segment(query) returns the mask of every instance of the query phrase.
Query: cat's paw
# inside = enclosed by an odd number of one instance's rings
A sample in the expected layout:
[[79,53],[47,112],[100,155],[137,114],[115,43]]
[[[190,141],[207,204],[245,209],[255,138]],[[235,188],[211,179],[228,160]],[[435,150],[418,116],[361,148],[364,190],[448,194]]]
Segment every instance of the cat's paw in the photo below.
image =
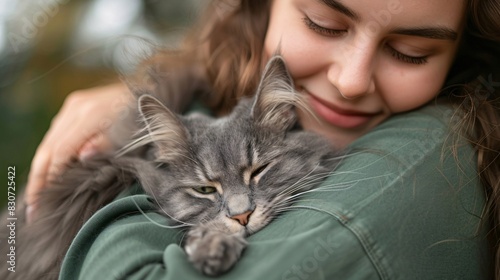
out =
[[223,232],[204,229],[196,229],[189,232],[185,244],[185,250],[188,255],[190,260],[198,270],[207,275],[214,276],[219,275],[227,271],[237,262],[246,246],[248,244],[243,237],[239,235],[230,235]]

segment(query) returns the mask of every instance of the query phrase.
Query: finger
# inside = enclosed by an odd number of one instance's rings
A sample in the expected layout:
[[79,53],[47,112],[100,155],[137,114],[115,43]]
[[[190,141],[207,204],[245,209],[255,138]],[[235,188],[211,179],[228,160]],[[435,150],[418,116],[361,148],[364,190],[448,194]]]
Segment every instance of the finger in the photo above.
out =
[[30,167],[30,171],[28,177],[28,181],[26,187],[26,191],[25,200],[28,205],[33,205],[35,202],[37,193],[44,187],[49,166],[50,162],[50,152],[46,151],[43,146],[40,146],[35,155]]
[[57,129],[53,128],[61,127],[59,114],[53,118],[49,129],[43,138],[36,151],[30,166],[30,170],[28,176],[28,181],[26,186],[25,201],[27,205],[27,210],[31,213],[35,212],[36,208],[36,200],[39,192],[46,186],[49,169],[52,159],[53,147],[50,143],[52,138],[57,134]]
[[27,205],[25,212],[26,221],[29,225],[34,219],[35,207],[35,204],[31,204],[33,205]]
[[86,142],[83,145],[78,152],[78,156],[79,160],[83,161],[93,157],[94,156],[99,153],[103,153],[112,149],[112,144],[108,137],[106,137],[104,133],[100,132],[92,137]]
[[81,134],[82,132],[73,128],[68,130],[65,136],[60,139],[57,146],[53,150],[52,154],[52,158],[49,164],[46,179],[48,182],[53,181],[57,181],[59,177],[70,163],[76,159],[79,148],[83,143],[86,137]]
[[53,160],[49,166],[46,178],[45,184],[49,185],[60,181],[60,177],[63,173],[63,172],[74,158],[70,155],[65,154],[59,156],[55,159]]
[[[32,161],[26,187],[26,193],[25,200],[28,205],[32,207],[31,211],[36,211],[36,206],[35,206],[37,195],[47,185],[50,180],[56,180],[58,175],[60,175],[65,166],[73,159],[77,156],[78,147],[83,144],[85,137],[77,136],[77,133],[83,133],[80,131],[74,131],[77,126],[67,127],[65,135],[68,135],[65,137],[60,137],[60,133],[58,131],[66,129],[66,125],[59,123],[55,120],[52,124],[63,128],[59,129],[54,129],[52,125],[39,146]],[[66,143],[58,146],[48,145],[57,141],[61,143]]]

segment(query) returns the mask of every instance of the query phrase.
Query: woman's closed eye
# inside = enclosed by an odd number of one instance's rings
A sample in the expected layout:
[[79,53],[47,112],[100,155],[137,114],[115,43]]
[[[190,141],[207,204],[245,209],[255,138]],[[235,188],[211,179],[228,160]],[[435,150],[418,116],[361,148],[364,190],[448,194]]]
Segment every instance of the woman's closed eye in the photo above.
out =
[[[325,36],[334,37],[342,35],[348,32],[344,29],[337,29],[327,28],[320,25],[316,23],[307,16],[303,17],[303,21],[308,28],[321,35]],[[419,65],[427,63],[427,56],[414,56],[405,54],[397,50],[391,46],[387,44],[386,49],[390,55],[402,62],[406,63]]]
[[321,35],[326,36],[330,36],[332,37],[339,36],[344,34],[348,31],[344,29],[337,29],[327,28],[320,25],[316,23],[307,16],[305,16],[302,20],[308,28]]
[[386,49],[389,53],[392,56],[398,60],[407,63],[419,65],[427,63],[427,56],[412,56],[404,54],[398,51],[394,48],[389,45],[386,45]]

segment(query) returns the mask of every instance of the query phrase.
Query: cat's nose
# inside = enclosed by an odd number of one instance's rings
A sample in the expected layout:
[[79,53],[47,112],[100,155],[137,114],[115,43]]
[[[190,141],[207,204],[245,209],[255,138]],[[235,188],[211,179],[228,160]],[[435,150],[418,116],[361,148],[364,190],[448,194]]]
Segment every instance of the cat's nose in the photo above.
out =
[[244,212],[244,213],[232,216],[230,218],[239,222],[241,225],[246,226],[248,223],[249,216],[253,213],[253,210],[249,210],[251,211]]

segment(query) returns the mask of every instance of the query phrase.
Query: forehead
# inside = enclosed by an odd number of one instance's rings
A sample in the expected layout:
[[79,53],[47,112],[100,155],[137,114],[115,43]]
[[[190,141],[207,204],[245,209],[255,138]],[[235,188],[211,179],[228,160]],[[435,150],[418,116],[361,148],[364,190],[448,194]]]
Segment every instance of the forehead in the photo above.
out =
[[[358,23],[369,24],[377,23],[380,27],[391,26],[406,26],[410,27],[426,25],[440,25],[459,30],[463,23],[465,18],[465,11],[467,0],[274,0],[272,3],[281,2],[280,6],[284,4],[301,6],[322,5],[325,10],[340,11],[352,11]],[[286,13],[285,9],[272,10],[276,13]]]
[[[367,10],[371,10],[368,14],[369,19],[377,19],[376,15],[381,15],[381,11],[387,11],[391,18],[389,23],[413,26],[425,26],[429,25],[436,26],[444,26],[458,31],[464,23],[466,0],[391,0],[387,1],[375,0],[369,1],[356,0],[352,1],[344,1],[347,5],[355,4],[357,8],[362,9],[365,15]],[[367,3],[364,9],[361,4]]]
[[193,118],[189,128],[191,139],[194,143],[202,151],[223,150],[230,150],[239,149],[252,139],[253,135],[250,131],[249,122],[243,117],[238,118],[232,117],[225,117],[216,119],[208,118],[201,119],[199,118]]
[[197,159],[197,166],[203,170],[206,175],[215,180],[217,178],[223,178],[225,174],[238,174],[240,168],[250,165],[251,160],[249,153],[251,139],[251,135],[245,134],[240,127],[232,125],[209,125],[203,134],[193,139],[195,142],[192,147]]

